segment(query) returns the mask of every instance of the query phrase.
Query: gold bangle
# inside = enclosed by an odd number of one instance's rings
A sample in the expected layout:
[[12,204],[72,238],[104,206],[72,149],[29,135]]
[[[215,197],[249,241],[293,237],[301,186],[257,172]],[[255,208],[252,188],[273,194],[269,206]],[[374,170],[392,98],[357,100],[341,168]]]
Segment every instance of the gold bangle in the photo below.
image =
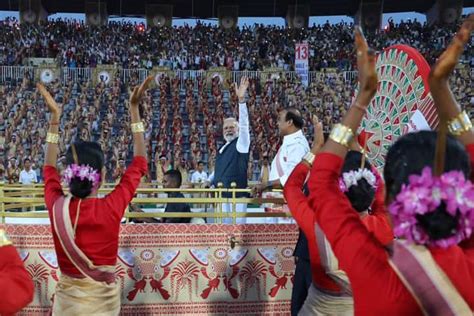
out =
[[6,232],[2,229],[0,229],[0,247],[11,245],[12,245],[12,243],[7,237]]
[[340,144],[348,148],[350,143],[354,137],[354,134],[352,130],[348,127],[341,124],[336,124],[333,128],[329,136],[329,138],[335,142]]
[[304,155],[302,159],[306,162],[311,166],[313,165],[315,159],[315,155],[310,151]]
[[132,123],[131,126],[132,133],[136,133],[145,132],[145,130],[143,122],[140,122],[136,123]]
[[448,122],[448,129],[451,134],[456,136],[460,136],[462,134],[471,130],[472,130],[473,126],[471,121],[469,117],[465,111],[462,111],[459,115],[455,117]]
[[54,144],[58,144],[59,142],[59,134],[55,133],[52,133],[48,132],[46,138],[46,142]]

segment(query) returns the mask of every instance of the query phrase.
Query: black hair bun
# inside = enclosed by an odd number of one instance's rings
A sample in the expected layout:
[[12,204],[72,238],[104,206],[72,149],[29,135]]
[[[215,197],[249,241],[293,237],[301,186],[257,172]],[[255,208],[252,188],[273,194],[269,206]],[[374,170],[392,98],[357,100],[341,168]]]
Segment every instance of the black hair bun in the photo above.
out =
[[78,177],[75,177],[71,179],[69,186],[69,187],[71,194],[76,197],[82,199],[86,197],[91,194],[93,186],[92,182],[90,180],[86,179],[82,180]]
[[371,205],[374,199],[375,195],[375,188],[371,185],[366,180],[362,178],[362,179],[358,180],[357,185],[352,185],[346,193],[345,193],[351,203],[353,208],[357,211],[360,212],[366,211]]
[[453,216],[446,211],[446,206],[443,202],[434,212],[427,213],[422,215],[417,213],[416,218],[418,223],[421,227],[432,240],[437,240],[447,238],[455,234],[457,230],[459,218],[459,213],[455,216]]

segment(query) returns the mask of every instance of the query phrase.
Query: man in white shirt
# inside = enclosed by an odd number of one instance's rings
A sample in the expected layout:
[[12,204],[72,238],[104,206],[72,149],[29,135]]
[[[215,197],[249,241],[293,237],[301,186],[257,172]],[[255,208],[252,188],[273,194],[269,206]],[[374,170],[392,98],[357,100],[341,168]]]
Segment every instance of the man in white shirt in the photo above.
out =
[[35,171],[31,168],[31,162],[29,158],[25,158],[27,159],[24,159],[24,168],[20,173],[19,182],[22,184],[29,185],[38,182],[37,175]]
[[207,172],[204,171],[204,163],[203,161],[199,161],[198,163],[197,170],[192,174],[191,181],[194,185],[200,185],[206,182],[207,182],[208,178]]
[[[245,100],[245,95],[249,85],[249,78],[243,77],[238,87],[235,83],[235,88],[239,103],[239,122],[234,118],[228,118],[224,120],[223,127],[223,133],[226,144],[219,149],[216,159],[215,168],[212,178],[213,178],[212,185],[217,188],[218,183],[222,183],[225,188],[230,188],[233,182],[237,183],[237,188],[248,188],[248,183],[247,174],[249,157],[250,137],[248,109]],[[232,212],[232,204],[225,202],[222,206],[222,212]],[[245,212],[247,208],[246,204],[239,203],[236,206],[236,212]],[[225,218],[222,223],[232,223],[231,218]],[[245,223],[245,218],[239,218],[236,223]],[[236,197],[246,197],[246,193],[239,193]],[[223,193],[223,197],[231,197],[231,193]],[[211,218],[209,222],[213,222]]]
[[[30,185],[38,182],[37,174],[36,173],[31,167],[31,162],[29,158],[25,158],[23,162],[24,168],[20,173],[19,178],[19,183],[23,184],[24,185]],[[30,210],[30,208],[27,208],[23,207],[22,210],[24,212]],[[29,195],[25,196],[28,197],[32,197]],[[33,209],[34,211],[34,206]]]
[[302,131],[304,123],[301,113],[296,109],[290,108],[280,111],[279,116],[278,124],[280,135],[283,135],[283,142],[272,162],[270,172],[269,181],[265,183],[261,183],[255,187],[255,191],[259,193],[266,190],[273,189],[282,189],[294,168],[301,161],[304,155],[310,151],[309,144]]
[[[292,108],[288,108],[279,113],[278,125],[280,134],[283,136],[283,142],[273,160],[271,165],[269,178],[268,182],[258,184],[254,189],[254,193],[258,194],[264,191],[274,189],[279,189],[283,188],[289,176],[295,167],[310,150],[309,144],[302,131],[304,121],[300,112],[296,109]],[[287,223],[291,221],[287,219],[269,218],[268,223]],[[284,197],[281,193],[277,192],[267,193],[265,197],[274,198]],[[273,207],[272,205],[270,208],[276,211],[287,211],[286,206]]]

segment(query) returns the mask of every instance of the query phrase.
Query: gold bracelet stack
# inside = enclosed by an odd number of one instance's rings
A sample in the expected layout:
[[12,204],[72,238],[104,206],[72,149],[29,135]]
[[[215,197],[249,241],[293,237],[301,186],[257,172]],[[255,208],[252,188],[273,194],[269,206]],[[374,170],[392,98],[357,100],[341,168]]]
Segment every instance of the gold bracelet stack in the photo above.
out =
[[145,132],[145,130],[143,122],[140,122],[136,123],[132,123],[131,126],[132,133],[141,133]]
[[58,144],[59,142],[59,134],[55,133],[48,132],[46,136],[46,142],[54,144]]
[[11,245],[13,243],[9,240],[8,239],[6,233],[3,229],[0,229],[0,247]]
[[451,134],[455,136],[459,136],[466,132],[471,131],[473,127],[473,125],[469,117],[465,111],[462,111],[459,115],[448,121],[448,129]]
[[350,127],[340,124],[336,124],[333,128],[329,136],[329,138],[335,142],[340,144],[348,148],[350,143],[354,137],[354,134]]
[[313,165],[315,158],[315,156],[311,151],[305,154],[302,159],[306,162],[311,166]]

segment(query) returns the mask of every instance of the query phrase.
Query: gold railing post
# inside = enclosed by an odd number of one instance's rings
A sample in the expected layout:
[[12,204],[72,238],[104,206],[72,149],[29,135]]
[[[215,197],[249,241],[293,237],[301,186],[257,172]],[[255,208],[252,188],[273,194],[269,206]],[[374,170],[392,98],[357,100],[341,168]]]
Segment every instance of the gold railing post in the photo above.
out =
[[[31,202],[31,209],[33,212],[36,211],[36,207],[33,202],[32,204]],[[36,190],[33,190],[33,198],[36,198]],[[36,184],[33,184],[33,188],[36,188]]]
[[217,185],[219,191],[218,192],[219,201],[218,206],[218,212],[220,215],[218,218],[218,223],[222,224],[223,216],[223,205],[221,201],[222,199],[223,183],[221,182],[220,181]]
[[231,184],[232,194],[232,198],[231,202],[232,208],[232,223],[235,224],[236,224],[236,216],[237,218],[236,209],[236,189],[237,185],[236,182],[232,182]]

